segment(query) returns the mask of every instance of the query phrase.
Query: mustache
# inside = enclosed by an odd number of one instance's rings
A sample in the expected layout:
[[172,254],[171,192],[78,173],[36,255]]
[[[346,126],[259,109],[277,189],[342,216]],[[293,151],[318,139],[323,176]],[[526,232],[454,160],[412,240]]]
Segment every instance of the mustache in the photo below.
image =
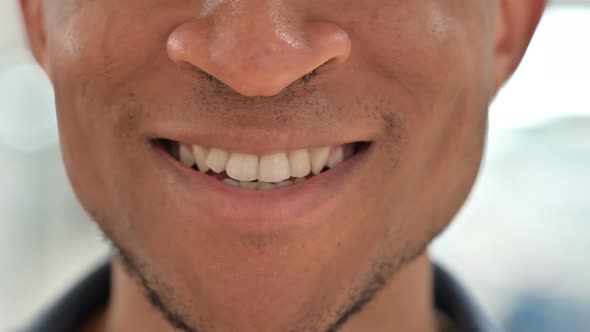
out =
[[245,127],[288,128],[324,129],[328,126],[349,129],[357,123],[379,127],[383,133],[399,139],[405,129],[405,115],[396,103],[386,96],[375,95],[369,98],[356,94],[353,88],[343,91],[320,81],[322,73],[318,71],[310,73],[308,77],[303,77],[288,86],[276,95],[265,97],[254,97],[241,95],[224,83],[196,67],[188,65],[182,69],[183,77],[169,76],[175,80],[173,88],[168,87],[161,91],[151,89],[142,93],[134,93],[131,86],[127,86],[128,91],[133,91],[116,103],[114,112],[109,112],[117,117],[118,128],[126,128],[128,133],[133,128],[143,128],[143,124],[158,121],[168,122],[205,123],[221,127]]
[[200,86],[198,90],[193,89],[193,93],[187,102],[199,110],[202,115],[212,114],[219,117],[229,116],[233,118],[237,116],[244,118],[253,118],[258,121],[267,119],[277,123],[285,123],[298,117],[305,118],[310,118],[314,116],[318,118],[325,117],[327,110],[328,98],[322,94],[318,87],[310,84],[312,80],[318,76],[317,69],[312,72],[293,82],[279,93],[273,96],[265,97],[259,97],[243,96],[215,77],[193,66],[190,75],[196,80],[200,81]]

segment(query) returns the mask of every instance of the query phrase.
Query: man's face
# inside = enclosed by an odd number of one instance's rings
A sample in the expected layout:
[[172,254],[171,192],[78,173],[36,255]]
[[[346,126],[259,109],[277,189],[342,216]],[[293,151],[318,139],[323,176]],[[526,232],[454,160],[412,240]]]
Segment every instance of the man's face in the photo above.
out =
[[[468,195],[479,167],[485,135],[488,103],[495,91],[494,63],[495,1],[406,0],[225,0],[208,1],[115,0],[87,1],[46,1],[47,51],[46,68],[55,88],[63,154],[67,170],[80,201],[174,318],[177,323],[209,331],[325,331],[379,288],[378,280],[388,280],[402,264],[422,253],[430,240],[448,224]],[[179,143],[259,156],[302,149],[357,143],[356,155],[334,168],[289,187],[263,191],[251,191],[220,182],[227,175],[213,176],[184,166],[174,158]]]

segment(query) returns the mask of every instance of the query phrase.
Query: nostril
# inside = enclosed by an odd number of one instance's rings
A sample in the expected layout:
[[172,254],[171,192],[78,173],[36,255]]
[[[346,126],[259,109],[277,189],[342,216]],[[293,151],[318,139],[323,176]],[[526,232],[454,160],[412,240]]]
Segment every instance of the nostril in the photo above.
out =
[[312,79],[318,75],[324,68],[332,63],[333,63],[334,59],[330,59],[330,60],[324,63],[310,72],[301,77],[300,81],[304,84],[306,84]]

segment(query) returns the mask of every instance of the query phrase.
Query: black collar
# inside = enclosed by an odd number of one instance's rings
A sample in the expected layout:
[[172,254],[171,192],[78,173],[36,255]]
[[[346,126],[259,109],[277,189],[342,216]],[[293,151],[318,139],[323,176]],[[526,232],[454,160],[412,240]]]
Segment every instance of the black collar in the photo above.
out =
[[[51,307],[29,328],[22,332],[77,332],[81,324],[85,321],[95,312],[106,305],[108,300],[111,281],[111,263],[107,261],[101,265],[66,293],[56,304]],[[475,304],[454,278],[439,266],[435,265],[434,270],[434,279],[435,305],[440,312],[448,317],[461,332],[500,332]]]

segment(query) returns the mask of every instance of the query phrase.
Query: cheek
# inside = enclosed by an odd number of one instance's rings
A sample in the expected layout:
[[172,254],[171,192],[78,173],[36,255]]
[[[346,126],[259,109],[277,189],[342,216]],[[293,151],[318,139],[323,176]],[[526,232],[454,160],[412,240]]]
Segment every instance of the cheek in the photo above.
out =
[[123,36],[113,35],[113,31],[127,31],[119,26],[122,21],[118,21],[115,16],[103,10],[99,2],[91,2],[78,9],[71,16],[54,18],[47,40],[50,76],[55,90],[58,121],[63,158],[72,184],[83,205],[89,210],[101,210],[108,211],[108,207],[116,204],[113,200],[115,189],[113,183],[126,183],[127,177],[122,176],[121,161],[133,157],[138,153],[129,149],[131,138],[137,136],[137,124],[141,120],[137,117],[133,118],[140,106],[134,103],[128,95],[128,91],[118,84],[126,72],[123,68],[129,68],[130,58],[122,56],[126,47],[134,47],[125,42],[120,48],[114,47]]
[[490,37],[477,22],[477,8],[458,8],[449,1],[433,2],[424,7],[424,1],[417,1],[416,10],[392,15],[386,19],[375,21],[365,27],[356,27],[357,39],[363,42],[358,59],[389,89],[388,95],[393,106],[388,112],[403,114],[407,127],[405,135],[406,144],[400,152],[397,167],[385,157],[393,146],[394,137],[384,137],[383,170],[374,173],[388,178],[382,191],[387,198],[382,197],[379,206],[386,211],[392,223],[405,238],[416,239],[426,238],[437,232],[451,220],[468,195],[478,170],[486,131],[487,105],[493,86],[491,71],[491,49],[488,42]]
[[[434,108],[436,103],[454,97],[458,90],[471,89],[474,82],[489,84],[490,78],[489,71],[491,67],[491,33],[484,23],[480,8],[475,4],[465,4],[459,5],[454,1],[431,1],[423,0],[384,6],[381,15],[371,17],[353,24],[350,28],[354,32],[353,41],[357,41],[358,62],[363,62],[367,70],[387,79],[392,87],[404,91],[406,97],[416,103],[416,112],[422,110],[426,112]],[[486,59],[482,67],[482,59]]]

